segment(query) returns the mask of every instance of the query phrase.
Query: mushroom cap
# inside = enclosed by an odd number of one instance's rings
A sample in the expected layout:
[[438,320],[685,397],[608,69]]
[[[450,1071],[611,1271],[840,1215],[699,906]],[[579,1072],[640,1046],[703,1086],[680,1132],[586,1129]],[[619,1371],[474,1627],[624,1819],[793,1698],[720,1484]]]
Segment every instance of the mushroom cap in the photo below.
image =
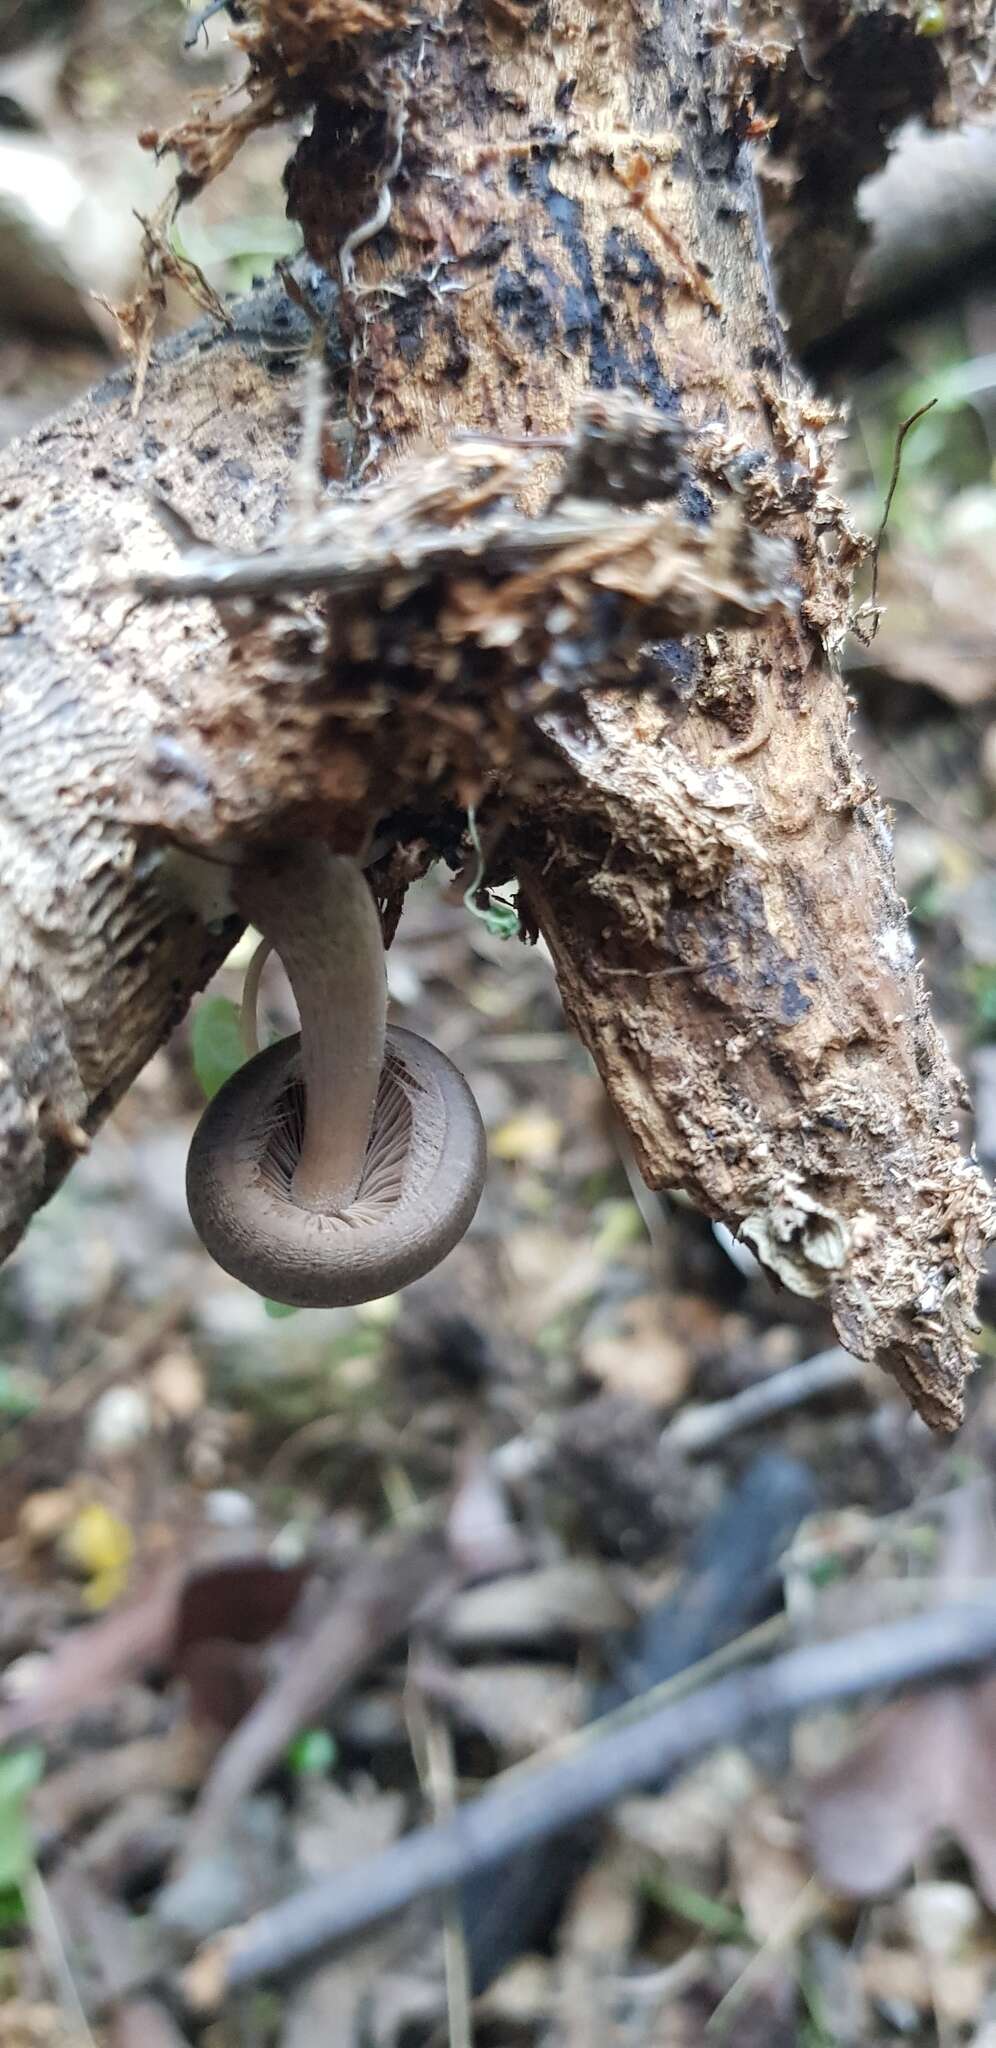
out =
[[326,1214],[295,1203],[289,1188],[293,1162],[289,1133],[301,1108],[300,1038],[297,1034],[261,1052],[239,1069],[209,1103],[194,1134],[187,1166],[187,1199],[194,1226],[208,1251],[223,1269],[261,1294],[290,1306],[349,1306],[391,1294],[433,1269],[463,1236],[479,1203],[486,1170],[485,1136],[478,1108],[463,1076],[439,1050],[411,1031],[389,1026],[373,1131],[356,1200],[342,1215]]

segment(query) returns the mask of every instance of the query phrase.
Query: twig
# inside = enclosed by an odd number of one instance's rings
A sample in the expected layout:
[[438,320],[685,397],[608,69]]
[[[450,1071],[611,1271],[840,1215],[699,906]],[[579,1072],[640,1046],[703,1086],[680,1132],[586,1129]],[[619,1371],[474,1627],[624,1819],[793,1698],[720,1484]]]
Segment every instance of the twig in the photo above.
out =
[[761,1380],[723,1401],[686,1406],[663,1431],[662,1442],[688,1455],[708,1450],[738,1431],[752,1427],[814,1398],[860,1384],[863,1371],[861,1363],[841,1347],[831,1347]]
[[782,1957],[814,1923],[828,1905],[827,1893],[814,1875],[804,1883],[788,1907],[783,1910],[711,2014],[706,2026],[707,2035],[721,2040],[726,2036],[730,2023],[759,1978],[763,1980],[765,1972],[773,1959]]
[[22,1884],[26,1914],[35,1945],[59,1997],[64,2013],[77,2035],[82,2048],[96,2048],[96,2043],[87,2018],[45,1882],[37,1866],[33,1865],[25,1875]]
[[707,1749],[740,1739],[751,1727],[824,1704],[981,1665],[996,1657],[996,1603],[953,1606],[820,1645],[792,1650],[764,1664],[737,1671],[695,1695],[693,1703],[671,1704],[559,1763],[518,1774],[511,1785],[499,1779],[484,1795],[468,1802],[449,1820],[418,1831],[355,1868],[348,1885],[341,1874],[309,1887],[203,1948],[184,1976],[184,1992],[196,2011],[215,2011],[231,1991],[281,1974],[364,1931],[421,1897],[437,1894],[608,1807],[630,1792],[652,1784]]
[[922,406],[902,422],[897,433],[894,449],[892,469],[881,522],[873,544],[872,557],[872,577],[870,599],[870,608],[873,614],[872,638],[877,630],[877,596],[880,553],[900,475],[903,445],[909,432],[939,401],[935,397]]
[[[405,1713],[420,1782],[430,1801],[435,1820],[447,1818],[455,1812],[457,1789],[450,1728],[430,1706],[420,1686],[410,1660],[406,1687]],[[449,2048],[474,2048],[471,2014],[472,1987],[465,1930],[459,1892],[450,1889],[443,1899],[443,1949]]]

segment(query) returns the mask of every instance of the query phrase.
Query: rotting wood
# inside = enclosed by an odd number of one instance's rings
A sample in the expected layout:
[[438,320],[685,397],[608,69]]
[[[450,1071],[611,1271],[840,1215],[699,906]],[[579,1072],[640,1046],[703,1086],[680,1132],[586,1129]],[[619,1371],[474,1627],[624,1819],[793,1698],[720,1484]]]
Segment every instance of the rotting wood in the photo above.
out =
[[[398,646],[422,742],[406,753],[394,724],[403,692],[372,672],[357,610],[343,660],[335,601],[281,600],[240,619],[230,642],[206,599],[130,611],[106,584],[167,555],[146,497],[154,482],[202,535],[232,551],[272,537],[283,508],[298,424],[289,366],[310,329],[298,305],[274,289],[235,308],[230,336],[196,331],[154,357],[137,423],[123,377],[7,453],[0,474],[7,585],[0,735],[4,1064],[0,1108],[2,1243],[7,1249],[231,943],[223,862],[245,837],[304,827],[351,851],[388,815],[398,845],[376,876],[393,915],[405,880],[436,854],[458,856],[467,802],[491,804],[504,823],[494,878],[517,873],[529,912],[549,940],[570,1019],[591,1049],[652,1185],[678,1185],[743,1233],[779,1280],[829,1300],[843,1344],[893,1371],[932,1424],[958,1421],[990,1196],[959,1144],[960,1087],[930,1019],[891,874],[887,826],[848,748],[847,702],[832,660],[847,627],[851,569],[859,551],[832,488],[833,417],[797,381],[774,307],[728,48],[694,5],[450,5],[394,31],[364,26],[344,66],[328,61],[328,31],[344,4],[291,9],[299,32],[325,33],[321,99],[287,177],[312,258],[348,280],[341,295],[314,284],[334,402],[324,470],[344,486],[368,484],[460,428],[525,441],[532,453],[519,511],[536,515],[550,500],[568,434],[586,393],[629,388],[689,431],[676,505],[690,533],[720,534],[733,502],[743,531],[791,543],[802,603],[746,630],[719,616],[701,641],[612,648],[623,689],[589,699],[583,717],[494,686],[462,573],[436,594],[432,633],[453,627],[455,697],[421,677],[417,634]],[[559,559],[558,601],[585,584]]]

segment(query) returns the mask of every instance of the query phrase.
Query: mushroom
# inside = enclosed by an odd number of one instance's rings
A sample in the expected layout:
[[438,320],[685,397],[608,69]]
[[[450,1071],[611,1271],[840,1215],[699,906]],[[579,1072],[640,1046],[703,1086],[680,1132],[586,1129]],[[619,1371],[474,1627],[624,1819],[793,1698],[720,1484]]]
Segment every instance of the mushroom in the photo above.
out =
[[193,1223],[208,1251],[225,1270],[267,1297],[292,1306],[347,1306],[392,1293],[435,1267],[465,1233],[481,1197],[486,1161],[481,1117],[466,1082],[449,1060],[419,1035],[386,1025],[386,980],[380,918],[358,862],[308,841],[257,858],[237,871],[234,891],[237,907],[282,957],[300,1013],[301,1032],[250,1057],[209,1103],[194,1134],[187,1168],[187,1197]]

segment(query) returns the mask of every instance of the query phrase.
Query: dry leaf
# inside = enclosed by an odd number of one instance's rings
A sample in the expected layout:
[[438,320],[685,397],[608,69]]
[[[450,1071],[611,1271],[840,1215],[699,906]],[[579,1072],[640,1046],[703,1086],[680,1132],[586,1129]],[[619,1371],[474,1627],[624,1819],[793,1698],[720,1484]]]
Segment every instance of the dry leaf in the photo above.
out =
[[615,1826],[631,1843],[647,1850],[667,1865],[670,1875],[702,1892],[713,1893],[719,1886],[730,1835],[735,1827],[738,1813],[751,1797],[756,1782],[753,1769],[742,1749],[725,1748],[714,1753],[660,1794],[632,1797],[623,1801],[615,1814]]
[[861,1950],[857,1963],[863,1989],[869,1997],[884,2005],[906,2005],[921,2013],[933,2014],[953,2025],[965,2025],[978,2017],[986,1993],[989,1971],[987,1960],[981,1955],[960,1962],[934,1963],[924,1953],[870,1942]]
[[134,1550],[132,1534],[126,1523],[102,1502],[94,1501],[81,1507],[63,1533],[61,1542],[66,1558],[88,1581],[84,1594],[85,1604],[95,1611],[105,1608],[118,1598],[125,1588]]
[[[876,1717],[862,1743],[836,1767],[810,1781],[806,1795],[807,1828],[816,1869],[827,1885],[853,1897],[871,1897],[892,1887],[941,1834],[957,1840],[973,1867],[977,1888],[989,1907],[996,1911],[996,1674],[971,1683],[939,1685],[889,1706]],[[949,1588],[953,1598],[995,1573],[991,1489],[982,1484],[961,1489],[951,1500],[939,1584]]]
[[204,1374],[200,1364],[189,1351],[177,1349],[166,1353],[157,1361],[148,1376],[147,1384],[157,1410],[166,1422],[190,1422],[203,1408],[206,1393]]
[[613,1393],[626,1395],[657,1407],[673,1407],[683,1398],[689,1386],[693,1367],[689,1349],[663,1327],[663,1300],[657,1292],[638,1296],[620,1306],[614,1317],[613,1330],[585,1335],[580,1348],[582,1367]]
[[450,1550],[464,1580],[480,1579],[515,1569],[526,1563],[526,1548],[511,1515],[505,1494],[489,1460],[478,1452],[464,1456],[462,1471],[447,1516],[446,1530]]
[[581,1680],[566,1666],[522,1660],[480,1663],[461,1668],[419,1663],[418,1682],[428,1698],[446,1707],[460,1725],[483,1732],[501,1753],[515,1758],[525,1758],[573,1733],[583,1718],[585,1689]]
[[538,1166],[550,1164],[556,1157],[563,1133],[560,1121],[540,1106],[525,1109],[509,1118],[489,1136],[489,1151],[493,1156],[510,1163]]
[[810,1783],[806,1797],[807,1829],[815,1867],[827,1885],[852,1897],[871,1897],[890,1889],[942,1833],[957,1840],[971,1863],[978,1888],[989,1907],[996,1911],[996,1677],[971,1685],[945,1685],[894,1705],[881,1713],[863,1744],[839,1766]]
[[147,1581],[140,1596],[107,1614],[91,1626],[70,1631],[41,1665],[37,1684],[24,1695],[0,1704],[0,1744],[28,1730],[57,1726],[122,1685],[123,1681],[154,1667],[178,1672],[195,1644],[218,1641],[247,1644],[260,1643],[284,1624],[300,1593],[307,1568],[284,1568],[265,1558],[249,1557],[192,1569],[184,1574],[172,1565]]
[[26,1731],[57,1726],[163,1657],[174,1618],[179,1579],[172,1568],[146,1584],[142,1598],[104,1616],[90,1627],[75,1629],[65,1636],[41,1667],[37,1683],[27,1694],[0,1704],[0,1744]]
[[43,1549],[57,1541],[71,1520],[77,1505],[76,1494],[71,1487],[47,1489],[30,1494],[22,1503],[17,1520],[18,1537],[29,1550]]
[[[790,1923],[811,1879],[810,1867],[800,1845],[798,1826],[787,1818],[771,1793],[757,1792],[735,1817],[730,1844],[731,1871],[735,1892],[750,1933],[759,1944],[767,1942]],[[819,1903],[814,1899],[814,1912]]]
[[267,1557],[251,1556],[225,1560],[195,1569],[187,1575],[180,1594],[172,1653],[174,1660],[180,1658],[191,1645],[220,1640],[251,1645],[266,1641],[287,1622],[311,1571],[308,1565],[282,1566]]
[[545,1642],[553,1635],[588,1637],[626,1626],[632,1619],[632,1612],[606,1572],[581,1558],[523,1573],[518,1573],[470,1588],[456,1597],[444,1619],[444,1634],[450,1644],[464,1648],[483,1643],[498,1644]]

